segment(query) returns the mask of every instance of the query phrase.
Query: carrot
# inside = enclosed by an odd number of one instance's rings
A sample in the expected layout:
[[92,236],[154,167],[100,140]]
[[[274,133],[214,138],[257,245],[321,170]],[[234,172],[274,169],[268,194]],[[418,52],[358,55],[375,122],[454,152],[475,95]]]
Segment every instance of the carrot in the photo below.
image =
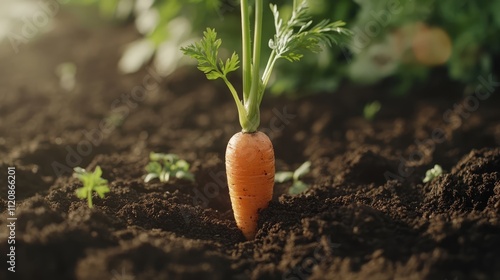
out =
[[226,152],[226,170],[230,196],[234,214],[237,225],[242,231],[245,237],[250,240],[254,238],[256,231],[258,215],[259,210],[266,208],[272,198],[273,192],[275,169],[275,162],[273,145],[268,137],[263,132],[246,133],[238,132],[229,141]]
[[257,230],[258,213],[260,209],[266,208],[272,197],[275,171],[274,162],[274,150],[270,139],[263,133],[257,131],[260,124],[260,104],[273,69],[277,60],[283,58],[292,61],[300,60],[305,50],[319,51],[323,43],[329,44],[337,43],[339,38],[335,37],[333,33],[344,35],[351,33],[342,27],[345,23],[341,21],[331,22],[324,20],[313,26],[310,18],[307,14],[307,1],[294,2],[294,10],[291,17],[286,21],[281,18],[276,5],[270,5],[272,11],[275,18],[275,26],[276,34],[269,42],[269,46],[272,50],[262,74],[260,66],[262,38],[262,32],[263,0],[255,0],[255,6],[253,10],[255,14],[253,48],[251,47],[249,5],[247,0],[241,0],[242,55],[243,99],[241,101],[238,93],[227,77],[227,74],[238,69],[240,61],[238,56],[235,52],[225,61],[218,58],[218,50],[222,43],[214,29],[207,28],[201,41],[190,45],[181,49],[184,53],[198,60],[198,69],[204,72],[209,80],[222,79],[230,91],[232,95],[238,111],[239,120],[242,130],[230,139],[226,152],[226,169],[232,206],[236,223],[248,240],[253,239]]

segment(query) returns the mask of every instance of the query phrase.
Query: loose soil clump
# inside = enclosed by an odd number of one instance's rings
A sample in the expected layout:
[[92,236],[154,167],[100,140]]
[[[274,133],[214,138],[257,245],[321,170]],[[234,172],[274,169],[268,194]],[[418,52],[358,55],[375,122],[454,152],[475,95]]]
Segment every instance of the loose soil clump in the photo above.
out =
[[[194,69],[180,69],[161,82],[140,101],[130,101],[131,89],[141,84],[150,69],[126,76],[117,73],[116,67],[120,54],[116,48],[138,37],[132,26],[87,30],[62,15],[54,30],[22,47],[19,54],[14,56],[8,44],[1,45],[0,94],[0,178],[6,178],[8,166],[16,166],[16,279],[407,279],[500,279],[500,125],[499,96],[495,92],[474,111],[453,114],[452,122],[442,115],[462,102],[461,87],[445,81],[439,73],[424,86],[417,86],[403,98],[387,95],[383,85],[369,88],[346,85],[336,92],[291,99],[269,96],[263,101],[262,128],[274,143],[278,170],[293,170],[306,160],[312,161],[312,170],[304,179],[312,188],[297,196],[287,195],[288,183],[276,184],[273,202],[261,213],[256,240],[246,241],[235,225],[229,200],[223,160],[226,143],[238,129],[237,113],[230,95],[223,86],[210,83]],[[144,183],[145,167],[150,151],[174,153],[191,163],[196,182],[179,180]],[[111,192],[103,199],[95,197],[93,210],[75,196],[75,190],[82,185],[70,173],[74,164],[93,170],[98,164],[103,170],[103,177],[109,181]],[[71,60],[77,67],[76,88],[69,92],[61,88],[53,71],[58,64]],[[376,99],[383,104],[373,123],[361,117],[363,104]],[[105,132],[99,126],[114,110],[117,103],[122,121]],[[422,183],[424,173],[438,163],[446,173],[429,183]],[[0,248],[5,262],[9,244],[1,242]],[[0,279],[12,279],[13,274],[4,269],[0,273]],[[0,227],[6,229],[7,211],[2,211]],[[432,134],[437,128],[444,136],[437,141]],[[1,184],[0,193],[7,194],[6,185]],[[2,195],[1,205],[7,206],[6,196]],[[5,241],[8,233],[1,231],[1,239]]]

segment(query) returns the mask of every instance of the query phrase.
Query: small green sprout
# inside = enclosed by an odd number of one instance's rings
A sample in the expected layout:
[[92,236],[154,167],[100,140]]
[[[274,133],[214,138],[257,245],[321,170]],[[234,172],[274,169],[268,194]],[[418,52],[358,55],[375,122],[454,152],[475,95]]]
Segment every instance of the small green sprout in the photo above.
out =
[[122,114],[118,113],[111,113],[111,114],[105,117],[105,122],[109,125],[114,128],[118,128],[121,127],[124,122],[125,118],[126,117]]
[[364,106],[363,113],[364,118],[367,120],[372,121],[377,113],[380,111],[381,107],[381,105],[379,101],[373,101],[375,102],[368,103]]
[[87,199],[89,208],[93,208],[92,197],[92,191],[96,192],[100,198],[104,198],[106,193],[110,192],[108,185],[108,180],[101,178],[102,172],[101,167],[97,165],[93,173],[89,173],[84,169],[80,167],[75,167],[73,176],[78,179],[83,183],[83,187],[77,189],[76,192],[77,197],[81,199]]
[[168,182],[172,176],[176,178],[189,180],[194,182],[194,175],[188,171],[190,166],[185,160],[179,159],[178,155],[172,154],[167,154],[150,152],[150,161],[145,168],[148,173],[144,180],[147,183],[153,179],[158,178],[162,182]]
[[308,189],[310,186],[299,179],[310,171],[311,162],[306,161],[299,167],[294,171],[286,171],[276,172],[275,177],[275,182],[279,183],[283,183],[288,181],[293,180],[293,183],[289,190],[289,194],[294,195],[298,194]]
[[437,177],[443,174],[443,170],[441,166],[437,164],[433,166],[434,167],[426,171],[426,174],[424,180],[423,178],[423,183],[425,183],[429,182],[433,180]]
[[70,62],[60,63],[56,68],[56,74],[59,78],[59,84],[63,89],[67,91],[71,91],[75,87],[76,81],[75,77],[77,69],[76,65],[74,63]]

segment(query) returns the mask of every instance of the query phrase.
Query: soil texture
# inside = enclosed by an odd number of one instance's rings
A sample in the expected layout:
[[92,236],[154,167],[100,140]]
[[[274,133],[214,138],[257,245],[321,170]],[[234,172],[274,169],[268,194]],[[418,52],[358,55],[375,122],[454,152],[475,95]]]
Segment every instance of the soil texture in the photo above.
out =
[[[225,177],[224,154],[227,142],[239,129],[236,109],[229,93],[221,82],[210,82],[192,66],[180,69],[165,79],[159,79],[150,66],[131,76],[119,74],[117,68],[121,46],[139,37],[132,26],[85,27],[61,12],[53,30],[21,46],[18,54],[14,54],[8,40],[0,44],[0,175],[1,181],[0,250],[4,267],[0,272],[0,279],[348,279],[500,279],[500,97],[495,87],[485,99],[464,98],[462,86],[450,83],[439,70],[425,84],[417,85],[404,97],[389,96],[386,86],[362,87],[346,83],[340,90],[296,98],[265,96],[261,112],[261,130],[269,135],[274,145],[278,171],[294,170],[305,161],[311,161],[311,172],[303,179],[311,188],[295,197],[287,194],[291,183],[277,184],[269,207],[261,212],[256,240],[246,241],[234,223]],[[145,168],[151,151],[177,154],[190,163],[195,182],[180,180],[144,183]],[[112,191],[103,199],[94,196],[94,208],[90,209],[74,193],[82,184],[70,174],[76,165],[92,171],[99,164]],[[7,170],[10,165],[16,167],[15,251],[16,273],[8,272],[6,262],[10,246],[7,242]],[[63,62],[73,62],[77,67],[75,87],[69,91],[61,87],[55,68]],[[383,106],[372,122],[362,118],[363,105],[377,99]],[[422,183],[425,173],[436,164],[441,165],[445,172],[430,183]]]

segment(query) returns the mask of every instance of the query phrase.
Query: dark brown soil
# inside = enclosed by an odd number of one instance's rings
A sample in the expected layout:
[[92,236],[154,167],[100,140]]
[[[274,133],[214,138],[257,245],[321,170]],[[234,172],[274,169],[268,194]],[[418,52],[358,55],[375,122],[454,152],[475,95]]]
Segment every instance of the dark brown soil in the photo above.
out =
[[[446,81],[438,70],[432,80],[415,88],[404,98],[389,97],[383,86],[367,88],[345,85],[339,91],[294,99],[266,97],[262,109],[262,130],[270,136],[274,144],[278,170],[293,170],[306,160],[312,161],[312,171],[304,180],[312,186],[306,193],[293,197],[286,194],[290,184],[276,184],[274,201],[261,214],[256,240],[246,242],[233,221],[225,179],[223,158],[227,140],[239,130],[235,106],[223,84],[207,82],[195,69],[181,69],[160,83],[139,102],[127,100],[135,87],[142,85],[148,70],[123,77],[116,70],[120,47],[138,36],[132,27],[84,28],[61,15],[53,31],[20,47],[20,54],[14,55],[7,40],[0,47],[0,159],[0,178],[5,183],[8,166],[16,166],[16,273],[7,272],[7,211],[0,215],[2,264],[0,279],[458,279],[500,279],[500,101],[498,89],[475,107],[474,99],[463,99],[463,89]],[[190,162],[196,178],[195,183],[179,180],[166,183],[143,183],[148,154],[152,151],[175,153]],[[103,199],[94,196],[95,207],[91,209],[74,195],[80,185],[69,170],[76,165],[91,169],[100,165],[112,191]],[[77,85],[71,93],[61,89],[54,71],[57,64],[68,61],[77,64]],[[361,117],[365,102],[381,100],[382,110],[372,123]],[[435,164],[440,164],[446,173],[430,183],[422,183],[425,172]],[[123,122],[105,131],[100,128],[101,122],[113,114],[123,116]],[[6,206],[7,188],[3,182],[0,186],[1,205]]]

